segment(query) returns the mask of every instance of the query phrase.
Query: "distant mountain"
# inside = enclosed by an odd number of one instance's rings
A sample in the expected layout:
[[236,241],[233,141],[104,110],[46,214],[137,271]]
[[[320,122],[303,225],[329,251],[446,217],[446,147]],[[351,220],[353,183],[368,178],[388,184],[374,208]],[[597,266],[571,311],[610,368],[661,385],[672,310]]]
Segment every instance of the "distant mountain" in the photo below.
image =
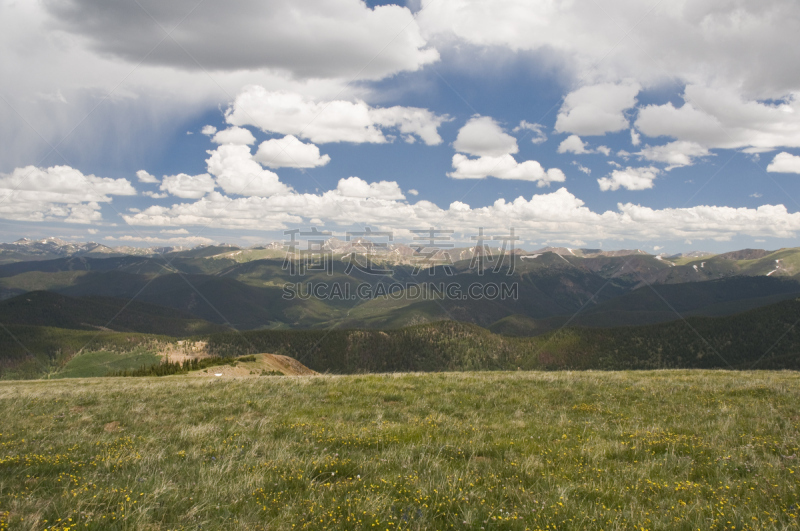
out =
[[743,250],[735,251],[716,255],[716,258],[730,260],[754,260],[763,258],[773,253],[775,251],[769,251],[761,249],[745,249]]
[[710,257],[715,255],[712,253],[701,251],[691,251],[686,253],[679,253],[671,255],[661,255],[670,260],[673,260],[683,258],[697,258]]
[[228,328],[200,319],[189,313],[174,309],[135,301],[102,297],[74,298],[55,293],[43,291],[34,291],[0,302],[0,322],[7,324],[42,326],[82,330],[101,330],[143,333],[176,336],[187,336],[227,331]]
[[[791,299],[735,315],[720,317],[691,317],[653,325],[606,328],[566,328],[533,337],[512,337],[496,334],[474,324],[444,321],[390,330],[263,330],[202,335],[193,338],[206,354],[232,356],[265,352],[289,356],[318,372],[347,373],[406,371],[522,370],[625,370],[690,368],[719,369],[800,369],[800,299]],[[0,329],[0,378],[35,378],[54,372],[78,352],[89,350],[122,353],[134,351],[154,352],[178,342],[162,336],[112,332],[103,332],[8,324]],[[506,318],[506,326],[513,327],[518,318]]]
[[93,242],[70,242],[57,238],[52,237],[39,240],[32,240],[23,238],[12,243],[0,243],[0,263],[39,260],[48,260],[65,257],[94,256],[102,257],[131,255],[136,256],[150,256],[167,252],[173,252],[183,250],[183,248],[175,247],[167,247],[139,248],[127,246],[113,248],[105,245]]
[[[676,265],[640,251],[618,257],[594,252],[585,257],[551,252],[513,255],[513,270],[508,269],[512,258],[507,256],[499,269],[494,269],[498,255],[490,255],[489,247],[473,248],[487,259],[487,269],[481,273],[473,259],[457,260],[447,267],[437,266],[415,274],[414,263],[392,262],[370,254],[351,263],[350,255],[337,255],[329,272],[309,270],[298,276],[285,267],[285,258],[266,258],[283,252],[269,249],[242,249],[230,246],[208,246],[154,256],[115,256],[100,258],[90,255],[0,264],[0,300],[32,291],[47,290],[74,297],[95,296],[137,300],[180,310],[214,323],[244,329],[271,327],[308,328],[338,326],[361,328],[394,328],[449,318],[489,326],[515,314],[538,321],[531,329],[536,333],[553,328],[579,312],[575,325],[604,327],[662,322],[673,318],[675,312],[666,307],[662,297],[683,314],[724,315],[776,302],[797,292],[796,275],[800,270],[800,249],[784,249],[749,261],[716,256]],[[517,297],[504,300],[442,297],[422,299],[411,294],[365,300],[355,299],[283,298],[286,283],[349,284],[354,294],[357,284],[384,285],[458,285],[464,294],[471,284],[512,284],[518,287]],[[368,259],[389,274],[372,275],[352,266]]]
[[251,351],[276,353],[293,357],[316,371],[340,373],[414,371],[599,369],[606,370],[701,368],[738,369],[800,369],[800,300],[792,299],[732,316],[720,317],[695,317],[654,325],[600,329],[586,328],[569,328],[534,337],[518,338],[498,335],[472,324],[443,321],[393,330],[261,331],[215,335],[208,338],[208,353],[222,355],[240,355]]
[[748,277],[740,276],[710,281],[680,284],[665,284],[639,287],[630,292],[587,307],[573,313],[541,319],[534,319],[527,315],[515,314],[492,323],[488,328],[495,333],[516,336],[535,336],[564,326],[605,328],[651,324],[679,320],[692,316],[719,316],[732,315],[785,300],[800,297],[800,283],[792,280],[769,277]]
[[94,242],[84,243],[72,243],[56,238],[49,238],[41,240],[30,240],[24,238],[12,243],[0,243],[0,263],[24,260],[45,260],[62,257],[93,254],[98,255],[110,255],[115,253],[111,248]]
[[560,255],[582,257],[597,257],[601,256],[608,257],[616,257],[634,255],[645,255],[649,254],[638,249],[632,250],[627,250],[605,251],[601,249],[592,249],[557,247],[546,247],[535,251],[533,254],[542,254],[548,252],[552,252]]
[[770,276],[786,278],[792,278],[800,275],[800,248],[786,248],[775,251],[769,251],[748,249],[706,257],[682,259],[659,271],[655,271],[643,276],[640,285],[697,282],[736,276]]

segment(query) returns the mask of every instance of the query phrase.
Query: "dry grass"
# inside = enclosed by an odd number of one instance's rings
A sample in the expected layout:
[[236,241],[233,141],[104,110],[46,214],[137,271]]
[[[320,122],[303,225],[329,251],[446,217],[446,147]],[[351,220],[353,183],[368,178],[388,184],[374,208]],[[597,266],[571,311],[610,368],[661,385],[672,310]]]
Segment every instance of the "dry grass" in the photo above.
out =
[[263,354],[255,354],[255,361],[239,361],[235,366],[227,365],[214,366],[198,371],[191,372],[190,376],[201,377],[214,377],[219,376],[223,378],[269,375],[302,376],[307,376],[319,374],[292,358],[283,355]]
[[681,371],[656,372],[514,373],[475,373],[239,378],[118,378],[0,383],[0,527],[18,529],[71,528],[92,529],[796,529],[798,524],[798,435],[800,428],[800,378],[796,373]]

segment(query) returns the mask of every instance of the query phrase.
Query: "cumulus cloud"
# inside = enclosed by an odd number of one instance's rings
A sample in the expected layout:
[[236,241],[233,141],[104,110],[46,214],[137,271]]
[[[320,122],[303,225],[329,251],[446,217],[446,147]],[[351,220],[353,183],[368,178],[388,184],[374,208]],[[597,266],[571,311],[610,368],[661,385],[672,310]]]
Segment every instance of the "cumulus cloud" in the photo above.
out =
[[768,151],[781,147],[800,147],[800,99],[793,95],[785,101],[770,103],[745,100],[733,90],[708,88],[694,85],[685,87],[683,105],[677,108],[671,103],[660,105],[648,105],[639,110],[636,127],[641,133],[651,137],[665,136],[697,144],[706,148],[740,148],[753,153]]
[[161,184],[160,189],[180,198],[197,199],[214,190],[215,186],[214,178],[207,174],[202,174],[193,176],[183,173],[175,175],[164,176]]
[[369,115],[376,125],[382,128],[396,128],[407,143],[414,143],[417,136],[428,145],[438,145],[443,141],[438,133],[438,127],[444,122],[450,120],[446,115],[438,116],[425,109],[409,107],[396,106],[388,108],[374,108],[370,109]]
[[290,135],[310,140],[317,144],[335,142],[370,143],[384,143],[388,141],[382,129],[396,129],[399,133],[419,138],[429,145],[438,145],[442,140],[437,131],[440,124],[449,119],[447,116],[438,116],[425,109],[409,107],[372,108],[363,101],[352,102],[343,100],[325,101],[315,101],[299,94],[268,90],[260,86],[248,86],[238,95],[226,113],[228,123],[239,126],[248,125],[256,127],[266,132]]
[[201,134],[208,136],[213,136],[217,132],[217,128],[215,126],[211,125],[205,125],[201,130]]
[[545,142],[548,138],[544,131],[544,127],[542,124],[534,123],[530,123],[524,120],[522,120],[518,126],[513,129],[513,132],[518,132],[524,130],[532,131],[531,132],[532,137],[530,141],[534,144],[540,144]]
[[250,145],[255,143],[256,139],[250,131],[244,128],[234,126],[218,132],[212,137],[212,142],[219,144],[233,144]]
[[629,123],[624,111],[633,107],[636,103],[636,96],[642,87],[637,83],[628,83],[620,84],[604,83],[580,88],[567,95],[557,117],[555,128],[556,132],[568,132],[580,135],[602,135],[608,132],[620,131],[629,127]]
[[343,197],[362,198],[372,198],[390,200],[400,200],[405,198],[398,184],[393,181],[384,181],[369,183],[357,177],[351,177],[344,179],[340,179],[336,189]]
[[[157,0],[110,4],[99,10],[93,0],[64,0],[44,3],[53,18],[52,25],[79,36],[100,54],[116,56],[129,62],[199,71],[207,69],[219,71],[277,69],[299,78],[357,77],[361,79],[378,79],[403,71],[413,71],[438,60],[438,51],[428,47],[410,10],[396,5],[378,6],[372,9],[360,0],[306,0],[301,11],[293,4],[244,0],[225,4],[176,0],[167,4]],[[165,29],[179,26],[179,31],[173,31],[167,43],[152,48],[165,37]]]
[[591,153],[591,151],[586,149],[586,145],[579,136],[573,134],[568,137],[563,141],[562,141],[557,149],[558,153],[565,153],[582,154]]
[[611,150],[607,146],[601,145],[593,149],[587,147],[587,144],[576,134],[571,135],[561,142],[557,150],[558,153],[588,154],[595,153],[600,153],[606,156],[610,156]]
[[159,183],[158,179],[144,170],[138,170],[136,173],[137,179],[138,177],[139,182],[148,183]]
[[504,132],[498,123],[491,117],[474,116],[460,129],[453,146],[459,152],[481,157],[499,157],[504,155],[518,153],[518,147],[516,138]]
[[160,199],[168,197],[170,195],[167,193],[160,193],[149,191],[145,191],[144,190],[143,195],[150,197],[154,199]]
[[100,212],[100,206],[95,202],[88,203],[75,205],[69,207],[69,214],[63,221],[67,223],[88,224],[102,220],[102,216]]
[[602,4],[579,2],[526,2],[518,0],[495,0],[489,5],[473,0],[422,0],[422,9],[416,16],[426,35],[452,38],[481,46],[503,46],[513,50],[537,50],[568,61],[576,79],[618,82],[630,77],[648,86],[664,80],[680,79],[688,83],[740,87],[747,93],[760,98],[777,97],[800,86],[800,72],[796,67],[800,59],[800,49],[785,46],[788,38],[797,33],[800,7],[797,3],[777,0],[704,1],[680,0],[652,5],[620,0],[610,0]]
[[566,178],[563,172],[558,168],[544,169],[539,162],[531,160],[519,163],[509,154],[496,157],[484,156],[477,159],[471,159],[461,154],[455,154],[451,162],[456,171],[448,173],[449,177],[456,179],[481,179],[492,176],[499,179],[512,180],[520,180],[536,182],[539,187],[548,186],[552,182],[563,182]]
[[665,145],[657,146],[651,146],[647,145],[640,151],[636,154],[641,158],[649,161],[665,163],[669,165],[665,169],[668,171],[677,167],[688,166],[693,164],[695,158],[708,156],[710,153],[707,149],[694,142],[680,141],[675,141]]
[[182,226],[197,225],[243,229],[279,230],[314,219],[326,223],[350,227],[356,224],[367,224],[381,230],[422,229],[432,226],[453,228],[468,235],[477,233],[479,226],[490,232],[506,232],[513,226],[517,234],[526,239],[535,237],[544,240],[575,240],[574,235],[579,234],[586,240],[698,240],[709,239],[724,241],[739,236],[792,238],[800,231],[800,213],[789,213],[783,205],[764,205],[755,209],[718,206],[701,206],[660,210],[629,203],[619,203],[616,210],[595,213],[564,187],[550,193],[517,198],[512,201],[501,199],[486,207],[474,208],[456,201],[445,210],[426,200],[411,204],[403,201],[346,197],[334,190],[318,195],[293,193],[268,197],[245,197],[233,199],[214,192],[195,202],[163,207],[153,206],[141,212],[124,216],[128,224],[143,226]]
[[[149,236],[128,235],[118,236],[106,236],[104,240],[115,242],[125,242],[123,243],[134,242],[143,243],[151,245],[189,246],[208,245],[215,243],[214,241],[208,238],[200,236],[176,237],[165,238]],[[188,234],[188,231],[181,232],[173,231],[162,231],[160,232],[184,233]]]
[[89,223],[101,220],[100,203],[108,203],[112,201],[112,196],[129,196],[136,195],[136,191],[127,179],[116,179],[85,175],[78,170],[67,166],[55,166],[47,168],[28,166],[14,169],[10,174],[0,173],[0,217],[7,219],[27,221],[45,221],[58,220],[70,223]]
[[305,144],[291,134],[281,139],[271,139],[261,143],[253,158],[262,165],[272,168],[288,167],[299,168],[310,168],[327,165],[331,158],[327,155],[321,155],[318,147],[311,143]]
[[211,156],[206,160],[209,172],[216,177],[217,184],[228,194],[232,194],[264,197],[288,192],[290,188],[281,182],[277,174],[271,171],[263,169],[253,158],[250,148],[245,145],[226,144],[220,146],[215,150],[206,151]]
[[785,152],[781,152],[775,156],[767,168],[767,172],[792,173],[796,173],[800,174],[800,156],[796,156]]
[[629,167],[622,169],[612,171],[610,176],[598,179],[598,183],[602,191],[615,191],[620,188],[624,188],[628,190],[643,190],[653,188],[653,182],[660,170],[651,166],[652,167],[637,168]]
[[[602,4],[579,2],[530,4],[514,0],[496,0],[490,8],[471,0],[422,0],[422,9],[417,17],[426,34],[456,45],[464,41],[480,46],[503,46],[513,50],[536,50],[566,66],[579,88],[568,95],[556,121],[556,131],[586,135],[621,130],[628,123],[624,110],[634,104],[637,86],[654,87],[666,82],[686,85],[683,105],[648,105],[639,110],[635,126],[640,133],[699,144],[705,148],[743,149],[754,154],[780,148],[800,147],[800,68],[800,48],[787,48],[785,42],[800,31],[800,4],[795,2],[744,0],[675,1],[651,6],[623,0],[611,0]],[[620,46],[621,31],[634,46]],[[633,146],[639,143],[637,134],[631,133]]]

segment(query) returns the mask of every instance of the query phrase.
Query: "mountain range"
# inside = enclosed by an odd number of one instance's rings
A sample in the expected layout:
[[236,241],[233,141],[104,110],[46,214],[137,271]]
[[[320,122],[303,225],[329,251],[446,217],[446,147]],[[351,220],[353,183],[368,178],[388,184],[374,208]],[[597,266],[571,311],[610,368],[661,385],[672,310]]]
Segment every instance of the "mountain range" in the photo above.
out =
[[[421,250],[400,244],[377,245],[363,237],[347,242],[330,237],[323,245],[331,254],[327,271],[307,266],[299,249],[288,255],[297,268],[287,267],[287,251],[280,243],[244,248],[228,245],[195,247],[191,249],[144,249],[134,254],[96,244],[69,243],[54,239],[1,244],[4,252],[13,246],[16,259],[5,253],[6,263],[0,265],[0,299],[11,299],[33,291],[46,291],[77,299],[91,298],[96,304],[107,298],[112,308],[123,299],[176,310],[176,319],[193,318],[236,329],[287,328],[395,328],[447,319],[474,323],[506,334],[535,335],[564,325],[606,327],[658,323],[690,315],[725,316],[791,298],[800,293],[800,248],[771,251],[750,249],[715,255],[698,252],[671,256],[651,255],[640,250],[606,251],[595,249],[546,248],[531,252],[517,249],[501,261],[497,248],[481,247]],[[515,297],[502,300],[486,298],[414,297],[399,290],[396,295],[348,299],[297,298],[286,300],[285,284],[299,285],[349,285],[352,294],[360,283],[369,285],[375,293],[379,286],[434,288],[443,285],[456,285],[464,294],[471,285],[503,284],[516,286]],[[476,258],[490,259],[484,271],[478,267]],[[419,270],[420,255],[433,259],[421,261],[428,268]],[[47,259],[43,253],[61,256]]]
[[[201,246],[190,249],[156,248],[127,252],[125,248],[67,242],[51,239],[0,244],[0,325],[24,328],[24,334],[41,335],[30,330],[40,327],[98,333],[154,334],[166,337],[187,337],[250,330],[398,330],[445,321],[463,322],[504,338],[543,337],[561,330],[612,330],[617,344],[627,341],[624,330],[708,318],[719,324],[745,313],[773,307],[800,298],[800,248],[773,250],[748,249],[716,255],[699,251],[680,255],[652,255],[639,250],[605,251],[597,249],[546,248],[531,252],[518,249],[500,259],[499,249],[486,246],[442,249],[416,248],[402,244],[378,245],[363,237],[347,241],[330,238],[322,243],[331,260],[325,268],[315,267],[301,251],[276,243],[246,248],[229,245]],[[366,285],[368,296],[346,298],[303,296],[287,298],[287,284],[301,294],[311,286],[344,286],[351,294]],[[443,286],[456,287],[461,294],[476,286],[478,294],[492,285],[514,286],[512,296],[505,298],[451,297],[440,290]],[[486,258],[485,269],[478,266]]]

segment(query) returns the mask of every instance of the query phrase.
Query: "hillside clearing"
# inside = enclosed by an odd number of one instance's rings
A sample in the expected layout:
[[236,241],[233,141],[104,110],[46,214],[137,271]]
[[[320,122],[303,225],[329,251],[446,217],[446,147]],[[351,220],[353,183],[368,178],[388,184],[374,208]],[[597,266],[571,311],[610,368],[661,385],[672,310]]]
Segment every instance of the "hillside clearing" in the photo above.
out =
[[292,358],[286,356],[269,354],[256,354],[253,361],[237,361],[236,365],[220,365],[197,371],[190,372],[190,376],[205,377],[239,377],[267,375],[300,376],[307,376],[319,374]]
[[0,438],[0,528],[163,529],[733,529],[796,529],[800,496],[797,465],[800,429],[800,376],[792,372],[663,371],[655,372],[517,372],[292,377],[204,378],[185,376],[0,382],[0,409],[5,413]]

